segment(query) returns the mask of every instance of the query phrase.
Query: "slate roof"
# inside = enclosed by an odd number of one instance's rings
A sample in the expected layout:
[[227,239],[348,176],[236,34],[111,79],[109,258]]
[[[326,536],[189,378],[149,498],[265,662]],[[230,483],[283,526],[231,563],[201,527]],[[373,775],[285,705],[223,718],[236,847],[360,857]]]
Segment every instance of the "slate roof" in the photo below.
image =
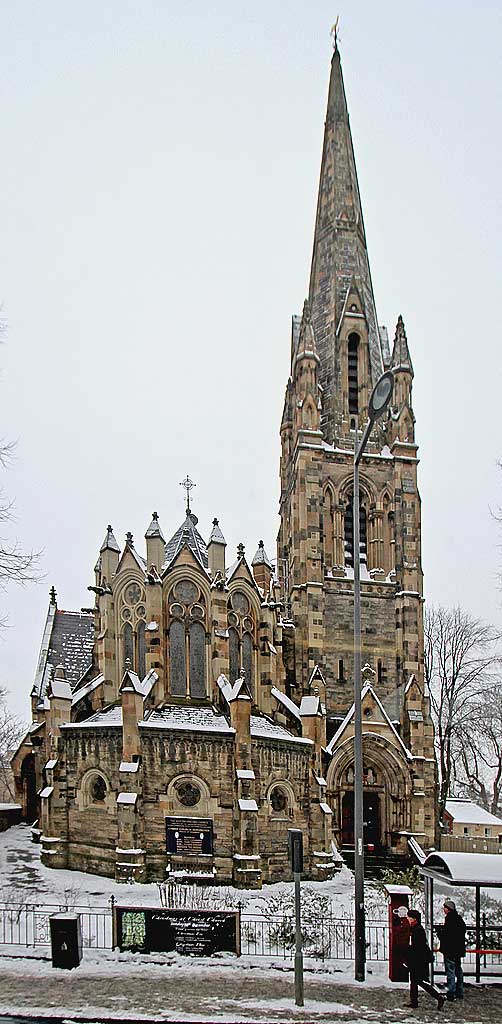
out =
[[206,569],[208,568],[208,559],[206,543],[196,528],[198,521],[197,517],[189,511],[184,522],[169,541],[166,546],[166,559],[163,568],[167,568],[174,559],[186,542],[199,563]]
[[76,689],[78,682],[91,666],[94,640],[94,618],[93,614],[67,611],[56,609],[53,624],[46,661],[46,667],[50,665],[55,669],[59,665],[63,665],[66,679],[72,690]]

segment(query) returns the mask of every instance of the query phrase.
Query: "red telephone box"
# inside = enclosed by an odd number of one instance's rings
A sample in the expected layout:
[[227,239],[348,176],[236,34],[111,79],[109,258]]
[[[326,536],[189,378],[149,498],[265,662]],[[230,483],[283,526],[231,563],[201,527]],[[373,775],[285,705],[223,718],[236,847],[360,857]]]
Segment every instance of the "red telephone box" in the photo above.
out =
[[389,979],[395,982],[408,981],[408,970],[405,964],[409,944],[410,928],[407,918],[399,913],[399,909],[404,907],[408,908],[413,891],[408,886],[390,885],[384,885],[385,890],[389,898],[388,910],[389,918]]

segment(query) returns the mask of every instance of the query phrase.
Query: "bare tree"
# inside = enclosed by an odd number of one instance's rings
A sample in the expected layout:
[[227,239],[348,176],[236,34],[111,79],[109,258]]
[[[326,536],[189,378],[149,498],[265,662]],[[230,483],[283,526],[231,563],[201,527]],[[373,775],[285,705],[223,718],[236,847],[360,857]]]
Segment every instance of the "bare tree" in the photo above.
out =
[[[14,503],[5,496],[3,489],[0,485],[0,588],[4,589],[9,583],[25,584],[40,579],[38,568],[40,552],[32,551],[24,551],[17,539],[11,539],[4,535],[5,524],[14,522]],[[14,457],[15,443],[7,441],[4,437],[0,442],[0,467],[3,471],[10,465]],[[5,332],[5,322],[0,316],[0,336]],[[4,624],[0,619],[0,625]]]
[[495,644],[499,637],[493,628],[458,607],[450,609],[432,607],[426,609],[424,627],[425,679],[429,690],[434,726],[439,775],[439,816],[441,821],[447,799],[456,776],[467,728],[472,723],[480,705],[485,703],[487,692],[493,683],[494,670],[498,661]]
[[26,727],[18,717],[10,711],[6,703],[6,691],[0,687],[0,802],[10,802],[16,800],[16,793],[10,763],[12,755],[16,749],[25,731]]
[[498,814],[502,795],[502,704],[500,698],[500,686],[486,691],[478,703],[474,702],[472,718],[466,722],[460,739],[459,758],[454,761],[454,778],[469,795],[493,814]]

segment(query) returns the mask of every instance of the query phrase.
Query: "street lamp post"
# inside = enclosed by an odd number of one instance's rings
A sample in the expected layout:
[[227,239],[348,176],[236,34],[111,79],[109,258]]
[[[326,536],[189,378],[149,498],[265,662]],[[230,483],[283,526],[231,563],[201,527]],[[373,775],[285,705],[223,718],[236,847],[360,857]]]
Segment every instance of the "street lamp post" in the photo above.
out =
[[366,952],[364,894],[363,775],[362,728],[361,705],[361,636],[360,573],[359,464],[375,421],[381,417],[389,404],[392,395],[394,380],[392,372],[387,370],[378,380],[371,394],[368,411],[369,418],[360,443],[358,439],[357,419],[356,423],[353,476],[353,552],[354,574],[354,857],[355,879],[355,980],[365,981],[365,956]]

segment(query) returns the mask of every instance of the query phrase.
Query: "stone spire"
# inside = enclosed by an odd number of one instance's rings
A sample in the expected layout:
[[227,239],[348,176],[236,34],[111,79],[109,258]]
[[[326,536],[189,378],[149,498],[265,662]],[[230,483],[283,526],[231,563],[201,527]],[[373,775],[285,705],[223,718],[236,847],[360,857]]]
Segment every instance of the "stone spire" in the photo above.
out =
[[408,371],[413,377],[413,367],[409,351],[406,332],[403,318],[399,314],[396,330],[391,360],[391,366],[395,371]]
[[101,546],[100,551],[101,553],[108,550],[120,553],[120,549],[118,544],[115,538],[113,533],[112,526],[108,524],[106,534],[102,545]]
[[322,427],[325,440],[331,442],[341,432],[342,408],[343,371],[342,336],[346,338],[349,330],[359,330],[362,341],[369,347],[371,378],[367,383],[368,390],[383,371],[383,359],[370,272],[359,189],[339,52],[336,46],[332,59],[315,228],[309,295],[313,327],[320,362],[319,381],[323,389],[323,408]]

